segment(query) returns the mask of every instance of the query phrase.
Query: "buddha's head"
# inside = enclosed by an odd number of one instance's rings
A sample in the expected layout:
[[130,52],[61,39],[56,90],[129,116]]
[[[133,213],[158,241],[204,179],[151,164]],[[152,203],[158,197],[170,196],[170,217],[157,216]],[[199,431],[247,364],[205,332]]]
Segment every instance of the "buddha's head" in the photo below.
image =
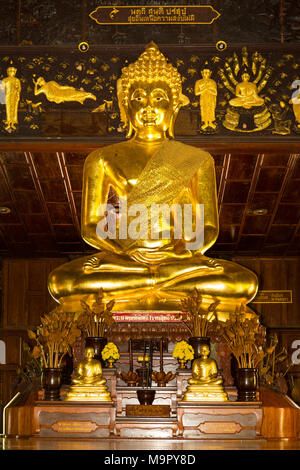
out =
[[179,111],[180,107],[189,103],[189,99],[182,94],[182,82],[180,74],[174,66],[168,62],[164,55],[159,50],[156,44],[152,42],[146,48],[137,61],[122,69],[122,74],[117,84],[119,104],[121,112],[121,118],[127,128],[127,137],[131,136],[133,131],[138,133],[146,129],[151,136],[151,130],[163,133],[168,132],[172,138],[175,120]]
[[204,68],[201,72],[202,77],[207,79],[208,77],[209,79],[212,73],[210,69],[206,68]]
[[17,69],[15,67],[11,66],[7,68],[7,75],[10,77],[14,77],[16,75]]
[[248,82],[250,80],[250,76],[247,72],[242,74],[242,79],[244,82]]
[[94,348],[90,347],[86,347],[88,348],[85,348],[84,355],[86,359],[92,359],[94,356],[95,355]]
[[210,353],[210,349],[208,345],[206,344],[202,344],[200,347],[200,355],[202,358],[206,358],[208,357]]

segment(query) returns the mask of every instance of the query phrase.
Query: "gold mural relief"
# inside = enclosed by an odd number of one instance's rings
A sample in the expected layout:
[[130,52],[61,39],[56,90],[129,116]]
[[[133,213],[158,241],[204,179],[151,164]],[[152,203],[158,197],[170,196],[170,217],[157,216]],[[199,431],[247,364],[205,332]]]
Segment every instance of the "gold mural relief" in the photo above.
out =
[[251,55],[252,63],[250,62],[247,48],[243,48],[240,60],[235,52],[232,58],[225,61],[224,68],[219,69],[219,75],[224,85],[233,96],[235,97],[229,100],[223,125],[228,130],[240,132],[251,132],[263,130],[270,126],[272,122],[270,113],[265,103],[264,99],[258,95],[265,87],[272,73],[272,67],[266,67],[266,60],[257,51]]
[[215,112],[217,97],[217,85],[215,81],[210,78],[212,73],[210,69],[204,68],[201,73],[202,79],[196,81],[195,86],[195,95],[200,97],[201,128],[203,131],[209,127],[216,130],[215,116]]
[[39,77],[36,81],[33,78],[34,86],[35,84],[34,93],[36,95],[45,94],[48,101],[54,102],[58,104],[65,102],[76,101],[83,104],[86,99],[90,98],[96,101],[96,96],[89,92],[85,92],[84,90],[78,90],[73,87],[60,85],[57,82],[53,81],[46,82],[43,77]]
[[292,106],[296,122],[296,127],[300,129],[300,91],[299,87],[300,81],[298,80],[292,84],[292,87],[296,87],[294,85],[298,86],[297,87],[296,91],[293,93],[292,97],[289,101],[289,104],[292,104]]
[[2,82],[3,82],[5,89],[5,99],[6,113],[5,130],[9,132],[16,130],[16,126],[18,123],[18,107],[20,99],[21,89],[21,82],[16,76],[17,69],[13,66],[7,67],[7,77],[3,78]]
[[[199,125],[198,132],[202,134],[249,133],[268,129],[268,134],[287,135],[292,133],[300,133],[300,117],[299,88],[293,92],[300,79],[298,59],[291,54],[282,54],[273,59],[273,53],[266,59],[259,51],[249,53],[246,46],[227,56],[216,55],[204,58],[202,63],[200,55],[192,54],[189,59],[185,55],[173,58],[174,63],[182,70],[182,82],[185,87],[183,96],[187,95],[184,105],[189,105],[186,111],[190,113],[190,120],[185,121],[184,135],[193,135],[197,127],[196,120],[192,118],[194,110],[199,109]],[[39,132],[40,124],[40,115],[42,111],[48,112],[46,101],[60,104],[71,102],[86,104],[86,100],[100,101],[91,110],[89,104],[84,108],[84,112],[105,113],[107,121],[107,133],[123,133],[128,123],[121,96],[122,90],[119,78],[122,59],[116,56],[103,60],[94,56],[84,59],[67,62],[58,57],[20,57],[12,59],[6,56],[1,59],[2,64],[12,64],[5,67],[0,84],[0,102],[5,106],[6,114],[3,118],[5,132],[11,133],[17,129],[20,134],[29,129]],[[16,77],[17,67],[21,78]],[[39,101],[34,104],[34,97],[38,97]],[[26,77],[26,68],[30,73]],[[130,125],[127,132],[130,136]],[[23,102],[21,100],[21,86]]]

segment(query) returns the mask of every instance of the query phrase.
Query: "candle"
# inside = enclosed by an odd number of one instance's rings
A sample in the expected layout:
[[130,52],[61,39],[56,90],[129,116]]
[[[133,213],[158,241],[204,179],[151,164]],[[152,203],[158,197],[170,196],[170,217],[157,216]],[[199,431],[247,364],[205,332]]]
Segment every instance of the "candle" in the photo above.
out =
[[132,339],[130,339],[129,342],[129,348],[130,364],[130,371],[133,372],[133,360],[132,345]]
[[163,340],[161,337],[160,342],[160,372],[163,372]]
[[[145,379],[145,363],[143,360],[142,365],[142,385],[144,389]],[[143,357],[145,360],[146,354],[146,343],[144,340],[144,350]]]

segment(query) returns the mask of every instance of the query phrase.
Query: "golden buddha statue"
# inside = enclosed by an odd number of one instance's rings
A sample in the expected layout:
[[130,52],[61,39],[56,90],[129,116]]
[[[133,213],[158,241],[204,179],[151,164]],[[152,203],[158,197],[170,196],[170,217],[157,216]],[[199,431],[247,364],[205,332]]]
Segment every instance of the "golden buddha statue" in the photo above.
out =
[[102,367],[100,361],[94,359],[94,349],[89,347],[85,349],[85,359],[81,362],[80,362],[74,375],[72,378],[72,384],[65,398],[66,401],[111,401],[111,397],[105,385],[106,380],[102,375]]
[[195,85],[194,90],[196,96],[200,96],[200,101],[201,123],[202,121],[201,129],[205,130],[209,127],[216,129],[215,119],[215,114],[217,91],[217,85],[215,81],[210,78],[212,73],[210,69],[205,68],[201,71],[202,79],[196,81]]
[[39,77],[35,82],[33,78],[33,81],[35,86],[34,91],[35,95],[45,94],[46,98],[50,101],[59,104],[63,102],[67,102],[76,101],[83,104],[86,99],[91,99],[96,100],[96,96],[89,92],[82,90],[75,89],[74,87],[69,86],[61,85],[54,81],[46,82],[43,77]]
[[242,77],[242,82],[238,83],[236,87],[236,92],[235,90],[236,97],[230,100],[228,103],[234,107],[242,107],[246,109],[249,109],[253,107],[260,106],[264,105],[264,99],[259,97],[257,87],[254,83],[250,82],[250,75],[247,73],[243,73],[241,79]]
[[192,378],[187,381],[189,385],[184,395],[183,401],[227,401],[228,397],[223,387],[223,379],[219,377],[217,365],[213,359],[209,357],[210,349],[208,345],[204,344],[200,348],[200,357],[194,360],[192,366]]
[[[203,296],[203,305],[208,307],[215,299],[220,299],[219,318],[225,320],[230,312],[234,312],[237,304],[250,302],[257,292],[257,278],[255,274],[233,262],[212,259],[203,255],[215,242],[218,236],[218,216],[214,160],[210,154],[197,148],[173,140],[174,123],[181,106],[189,100],[182,93],[182,81],[177,69],[170,64],[154,43],[150,43],[137,61],[124,68],[117,84],[119,104],[129,140],[97,149],[88,156],[84,164],[82,210],[82,238],[99,252],[94,255],[76,259],[57,268],[51,273],[48,284],[51,295],[68,310],[80,311],[80,300],[91,301],[102,287],[105,300],[115,300],[114,310],[123,311],[139,310],[180,311],[180,301],[196,287]],[[171,208],[170,213],[151,218],[151,228],[148,215],[156,207]],[[107,201],[112,195],[119,201],[119,209],[115,213]],[[182,226],[180,218],[184,221],[184,233],[179,233]],[[204,206],[204,221],[200,215]]]
[[[300,95],[299,88],[297,88],[293,93],[292,97],[289,101],[289,104],[292,104],[294,115],[296,123],[296,128],[300,128]],[[292,86],[293,88],[293,83]]]
[[7,70],[7,77],[3,78],[2,82],[4,83],[5,89],[5,97],[6,113],[5,130],[10,131],[10,129],[15,130],[18,123],[18,106],[20,98],[21,88],[21,83],[19,79],[15,76],[17,71],[16,67],[10,66]]

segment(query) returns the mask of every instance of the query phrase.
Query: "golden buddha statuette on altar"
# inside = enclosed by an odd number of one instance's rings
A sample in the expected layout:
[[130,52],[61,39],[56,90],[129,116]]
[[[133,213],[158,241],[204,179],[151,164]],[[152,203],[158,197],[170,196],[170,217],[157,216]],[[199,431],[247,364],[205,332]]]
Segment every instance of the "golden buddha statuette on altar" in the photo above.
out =
[[100,361],[94,359],[94,348],[85,348],[85,359],[81,362],[80,362],[72,379],[72,384],[65,398],[65,401],[93,401],[97,402],[99,401],[103,402],[111,401],[111,397],[106,385],[106,380],[102,375],[102,367]]
[[[115,301],[114,309],[118,311],[180,311],[180,300],[197,288],[203,296],[203,305],[207,307],[217,299],[221,301],[218,310],[219,318],[225,320],[230,312],[234,312],[237,304],[250,302],[257,293],[257,275],[233,262],[206,257],[205,253],[217,240],[219,229],[214,161],[210,154],[193,146],[183,144],[174,140],[174,123],[180,108],[188,103],[188,98],[182,94],[182,80],[178,71],[152,42],[135,62],[122,69],[122,74],[117,84],[117,90],[122,119],[127,128],[127,141],[103,147],[92,152],[87,158],[84,165],[81,228],[83,239],[97,251],[94,255],[76,259],[59,267],[52,272],[49,279],[49,289],[52,296],[69,311],[81,311],[81,299],[90,302],[102,287],[105,299]],[[108,197],[117,202],[118,207],[107,205]]]
[[183,401],[193,402],[210,401],[228,401],[228,397],[223,386],[223,379],[219,375],[217,365],[214,359],[209,357],[210,349],[208,345],[204,344],[200,348],[200,357],[194,360],[192,366],[192,378],[187,381],[189,385],[184,395]]

